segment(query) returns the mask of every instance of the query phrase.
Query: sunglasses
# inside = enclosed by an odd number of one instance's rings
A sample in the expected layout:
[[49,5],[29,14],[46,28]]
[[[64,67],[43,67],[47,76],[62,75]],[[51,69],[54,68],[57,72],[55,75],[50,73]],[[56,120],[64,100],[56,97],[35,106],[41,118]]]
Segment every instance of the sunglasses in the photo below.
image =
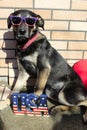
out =
[[19,25],[23,22],[24,22],[29,26],[34,26],[38,19],[39,18],[33,17],[25,17],[13,16],[11,15],[10,17],[12,25],[16,25],[14,26]]

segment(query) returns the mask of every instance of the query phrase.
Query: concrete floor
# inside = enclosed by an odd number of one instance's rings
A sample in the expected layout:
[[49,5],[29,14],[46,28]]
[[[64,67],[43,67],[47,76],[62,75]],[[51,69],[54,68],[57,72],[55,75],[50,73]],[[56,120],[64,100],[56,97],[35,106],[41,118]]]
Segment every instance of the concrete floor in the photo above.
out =
[[0,130],[87,130],[87,125],[83,124],[81,115],[79,109],[77,109],[71,112],[67,111],[69,112],[59,112],[54,116],[44,117],[43,116],[41,117],[32,116],[24,115],[15,115],[12,111],[9,105],[8,107],[1,111],[0,112]]
[[[42,117],[44,116],[40,117],[35,116],[21,115],[15,115],[12,110],[10,106],[9,106],[4,109],[5,110],[0,110],[0,130],[87,130],[87,125],[83,124],[82,117],[82,115],[80,113],[80,109],[78,108],[76,108],[71,111],[59,112],[55,114],[57,115],[53,116],[51,115],[48,117]],[[48,106],[54,105],[49,102],[48,101]],[[0,82],[0,86],[4,87],[3,86],[3,82]],[[7,83],[4,83],[4,86],[8,86]],[[6,93],[4,95],[6,98]],[[0,94],[2,94],[2,91],[0,91],[1,92]]]

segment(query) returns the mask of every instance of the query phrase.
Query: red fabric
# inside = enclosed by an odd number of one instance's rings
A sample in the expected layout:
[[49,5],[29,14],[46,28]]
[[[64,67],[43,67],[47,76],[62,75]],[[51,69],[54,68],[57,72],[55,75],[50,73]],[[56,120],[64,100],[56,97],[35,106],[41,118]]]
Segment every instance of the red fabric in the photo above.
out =
[[78,74],[83,82],[84,85],[87,90],[87,60],[81,60],[77,62],[76,62],[73,67],[74,71]]
[[23,46],[22,50],[24,50],[28,47],[37,39],[38,33],[38,31],[35,36],[31,39],[29,39],[29,41]]

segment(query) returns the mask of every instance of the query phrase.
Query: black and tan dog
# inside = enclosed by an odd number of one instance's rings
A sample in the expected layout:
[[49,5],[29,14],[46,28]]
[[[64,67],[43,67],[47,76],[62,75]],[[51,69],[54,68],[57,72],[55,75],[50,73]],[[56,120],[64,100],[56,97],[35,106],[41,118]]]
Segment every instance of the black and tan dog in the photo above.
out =
[[[8,28],[13,27],[14,34],[17,41],[17,43],[18,55],[17,53],[18,60],[19,74],[18,79],[15,86],[14,87],[13,91],[15,91],[19,92],[22,88],[24,85],[24,84],[30,76],[36,76],[37,78],[37,88],[34,90],[36,94],[40,94],[44,91],[50,99],[51,99],[56,102],[59,102],[67,106],[82,106],[80,105],[87,107],[87,92],[84,87],[81,81],[81,80],[73,70],[66,62],[62,57],[50,44],[47,39],[43,34],[39,32],[39,27],[43,28],[44,30],[44,19],[40,16],[30,11],[26,10],[18,10],[11,14],[10,15],[8,18]],[[87,109],[85,113],[83,116],[85,122],[87,122]]]

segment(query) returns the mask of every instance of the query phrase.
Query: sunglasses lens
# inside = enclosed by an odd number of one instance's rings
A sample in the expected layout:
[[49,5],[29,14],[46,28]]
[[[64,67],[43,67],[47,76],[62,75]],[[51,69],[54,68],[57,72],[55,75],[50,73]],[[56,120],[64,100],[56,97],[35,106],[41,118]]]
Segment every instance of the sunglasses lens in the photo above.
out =
[[20,24],[21,20],[21,18],[19,17],[12,17],[12,22],[15,26],[16,25]]
[[37,19],[31,18],[26,18],[26,23],[31,26],[33,26],[35,24],[36,20]]

